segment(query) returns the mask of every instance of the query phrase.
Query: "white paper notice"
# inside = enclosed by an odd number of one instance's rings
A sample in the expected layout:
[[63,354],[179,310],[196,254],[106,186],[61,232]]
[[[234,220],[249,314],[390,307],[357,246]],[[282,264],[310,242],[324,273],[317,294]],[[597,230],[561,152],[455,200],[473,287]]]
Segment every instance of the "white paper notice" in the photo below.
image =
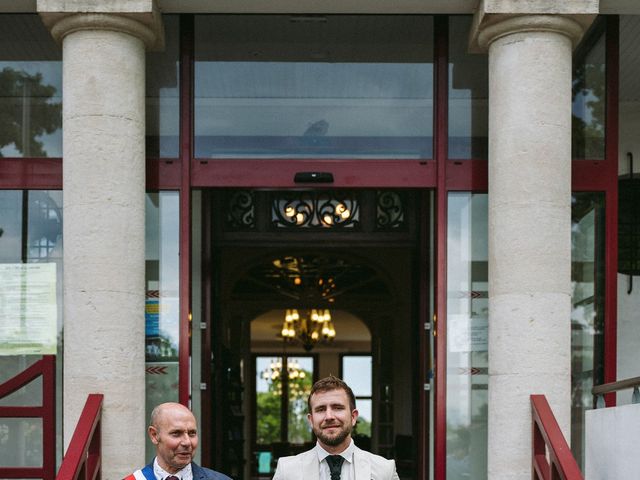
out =
[[42,354],[55,354],[57,342],[56,263],[33,263],[31,264],[0,264],[0,355]]
[[452,314],[447,317],[448,326],[447,331],[448,342],[450,351],[456,352],[488,351],[488,319],[485,317],[475,317],[471,318],[466,315],[458,315]]

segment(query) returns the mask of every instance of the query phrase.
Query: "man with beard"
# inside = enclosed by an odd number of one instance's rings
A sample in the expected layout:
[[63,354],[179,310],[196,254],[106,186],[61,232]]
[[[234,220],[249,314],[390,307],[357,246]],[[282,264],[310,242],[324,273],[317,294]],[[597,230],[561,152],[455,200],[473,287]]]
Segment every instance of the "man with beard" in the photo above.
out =
[[299,455],[279,458],[274,480],[399,480],[395,467],[395,462],[362,450],[355,445],[350,435],[358,417],[355,402],[355,397],[350,387],[343,380],[330,376],[315,383],[312,387],[308,401],[308,421],[317,439],[316,447]]
[[152,463],[128,476],[123,480],[232,480],[227,476],[209,469],[198,466],[193,460],[198,443],[197,427],[195,417],[189,409],[178,403],[163,403],[154,408],[151,417],[151,424],[148,428],[148,434],[156,450],[156,457]]

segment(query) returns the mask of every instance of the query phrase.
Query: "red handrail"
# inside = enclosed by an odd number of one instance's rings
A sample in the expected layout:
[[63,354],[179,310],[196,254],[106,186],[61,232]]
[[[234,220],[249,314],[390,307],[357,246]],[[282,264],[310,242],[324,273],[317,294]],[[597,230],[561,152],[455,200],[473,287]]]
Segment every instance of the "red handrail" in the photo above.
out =
[[545,395],[531,395],[532,415],[532,480],[583,480],[583,476],[549,405]]
[[40,478],[44,480],[53,480],[55,475],[56,429],[55,395],[55,355],[46,355],[25,370],[0,385],[0,399],[9,396],[42,375],[42,406],[0,406],[0,418],[42,418],[43,450],[42,467],[0,467],[0,478]]
[[55,480],[100,480],[101,476],[101,418],[103,398],[103,394],[89,394],[57,476]]

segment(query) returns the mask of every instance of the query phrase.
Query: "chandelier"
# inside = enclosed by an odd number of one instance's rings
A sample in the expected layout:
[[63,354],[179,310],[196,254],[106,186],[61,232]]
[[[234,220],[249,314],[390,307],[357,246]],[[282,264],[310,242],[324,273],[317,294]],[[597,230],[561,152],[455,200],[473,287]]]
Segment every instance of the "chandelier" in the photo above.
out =
[[[291,395],[298,397],[308,393],[310,386],[304,386],[304,380],[307,376],[307,373],[296,360],[287,358],[286,361],[286,376],[288,379],[288,388]],[[261,372],[261,377],[267,382],[273,384],[272,394],[276,395],[282,395],[283,367],[283,363],[281,359],[273,359],[268,367]]]
[[307,311],[306,316],[301,317],[297,309],[287,309],[281,331],[281,335],[286,342],[299,342],[306,352],[312,350],[317,343],[330,343],[336,337],[336,332],[328,309],[312,309]]

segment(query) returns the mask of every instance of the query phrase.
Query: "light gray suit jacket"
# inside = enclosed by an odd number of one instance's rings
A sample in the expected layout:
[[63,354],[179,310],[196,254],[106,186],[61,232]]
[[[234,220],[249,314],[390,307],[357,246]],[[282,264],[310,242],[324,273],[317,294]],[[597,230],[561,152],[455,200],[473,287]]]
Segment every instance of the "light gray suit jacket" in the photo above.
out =
[[[297,455],[279,458],[275,474],[272,480],[319,480],[319,472],[320,468],[317,454],[315,448]],[[354,458],[355,480],[399,480],[395,467],[395,461],[386,459],[355,447],[354,452]]]

